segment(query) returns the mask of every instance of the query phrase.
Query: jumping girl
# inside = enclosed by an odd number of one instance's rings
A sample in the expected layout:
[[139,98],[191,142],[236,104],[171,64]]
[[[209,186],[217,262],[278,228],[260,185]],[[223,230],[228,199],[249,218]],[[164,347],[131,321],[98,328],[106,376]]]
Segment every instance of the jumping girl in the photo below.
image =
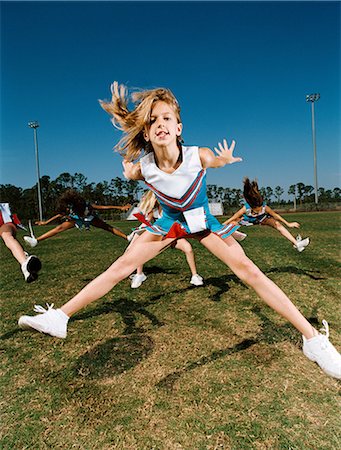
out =
[[223,223],[226,224],[236,224],[248,226],[253,225],[264,225],[269,226],[279,231],[281,235],[288,239],[299,252],[302,252],[310,242],[309,238],[301,239],[300,235],[295,239],[285,227],[280,222],[284,223],[288,228],[299,228],[300,224],[297,222],[288,222],[281,216],[266,205],[259,191],[257,180],[251,181],[247,177],[243,179],[244,187],[243,193],[245,201],[245,205],[230,218]]
[[[215,150],[216,154],[208,148],[188,147],[181,144],[182,126],[178,102],[170,91],[162,88],[138,92],[132,97],[135,107],[130,111],[127,106],[126,88],[116,82],[112,85],[112,102],[101,102],[102,107],[112,116],[113,122],[124,131],[124,136],[116,147],[124,156],[124,174],[128,179],[141,180],[155,193],[162,207],[163,215],[137,239],[135,243],[104,272],[87,285],[74,297],[57,310],[51,304],[46,311],[40,306],[36,306],[37,316],[20,316],[19,327],[31,329],[65,339],[67,332],[67,324],[70,317],[90,303],[105,295],[122,280],[126,278],[140,265],[144,264],[170,245],[175,239],[189,235],[199,240],[207,249],[228,266],[244,282],[254,289],[261,299],[295,326],[303,334],[303,352],[311,361],[316,361],[327,374],[341,379],[341,356],[329,341],[328,323],[324,320],[325,334],[321,334],[309,323],[277,285],[263,274],[260,270],[245,254],[241,246],[231,235],[238,226],[230,224],[222,226],[209,212],[205,181],[206,168],[219,168],[242,160],[233,156],[235,141],[229,147],[225,139]],[[145,154],[138,162],[134,162],[140,155],[143,149]]]
[[[139,209],[144,216],[144,222],[129,235],[128,238],[133,244],[144,231],[148,223],[150,224],[161,217],[162,213],[162,209],[153,191],[148,191],[141,199],[139,206]],[[197,272],[193,249],[190,243],[185,239],[177,239],[171,245],[171,247],[180,250],[185,253],[186,259],[192,275],[190,283],[195,286],[203,286],[203,279]],[[143,265],[137,267],[136,273],[130,276],[131,280],[131,288],[139,288],[147,278],[143,271]]]
[[62,232],[75,227],[79,229],[86,228],[84,229],[89,230],[91,225],[97,228],[100,228],[124,239],[127,239],[127,235],[118,229],[111,226],[97,216],[95,210],[108,210],[117,209],[123,211],[128,210],[132,205],[118,206],[111,206],[98,205],[86,202],[84,198],[74,190],[67,190],[59,199],[57,208],[58,214],[45,221],[38,221],[34,223],[37,225],[46,225],[55,220],[60,219],[64,220],[61,224],[51,230],[36,238],[34,235],[24,237],[25,242],[29,244],[31,247],[35,247],[39,242],[54,236]]
[[28,255],[17,240],[16,237],[17,228],[24,228],[21,224],[16,214],[12,214],[8,203],[0,203],[0,236],[9,250],[10,250],[13,256],[19,263],[26,282],[30,283],[34,281],[38,278],[38,273],[42,266],[41,262],[37,256],[33,255]]

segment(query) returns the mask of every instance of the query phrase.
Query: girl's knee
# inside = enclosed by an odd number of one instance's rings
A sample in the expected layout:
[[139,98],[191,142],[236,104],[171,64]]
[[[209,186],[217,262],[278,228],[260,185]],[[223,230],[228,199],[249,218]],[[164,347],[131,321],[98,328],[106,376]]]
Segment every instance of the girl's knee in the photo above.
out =
[[239,265],[238,272],[237,274],[241,280],[247,284],[253,285],[263,274],[260,270],[249,258],[246,257],[241,260],[240,259]]
[[107,270],[108,274],[116,280],[117,279],[122,280],[126,278],[132,273],[135,268],[134,264],[132,260],[129,255],[130,254],[124,254],[116,260]]

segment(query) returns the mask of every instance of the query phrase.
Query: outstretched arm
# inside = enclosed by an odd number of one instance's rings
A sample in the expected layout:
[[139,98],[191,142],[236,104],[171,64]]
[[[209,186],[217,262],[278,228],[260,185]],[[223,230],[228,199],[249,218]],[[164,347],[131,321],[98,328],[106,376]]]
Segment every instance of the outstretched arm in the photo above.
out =
[[221,144],[219,141],[218,146],[220,148],[214,148],[216,154],[214,154],[212,150],[208,148],[200,148],[199,151],[201,161],[203,168],[216,168],[223,167],[228,164],[233,164],[233,163],[242,161],[242,158],[233,156],[233,152],[235,147],[235,141],[233,140],[230,147],[229,147],[225,138]]
[[123,174],[126,179],[135,180],[144,180],[144,177],[142,176],[141,167],[139,162],[135,164],[129,161],[125,160],[122,161],[123,169]]
[[107,205],[103,205],[91,204],[91,207],[96,210],[108,210],[117,209],[122,211],[126,211],[130,209],[132,205],[129,204],[121,206]]
[[246,210],[245,206],[244,206],[232,216],[230,218],[223,222],[223,224],[228,224],[233,222],[238,223],[242,217]]
[[59,218],[61,218],[65,216],[62,214],[58,214],[45,221],[36,221],[35,224],[38,225],[46,225],[55,220]]
[[274,211],[268,206],[265,207],[265,212],[273,217],[274,219],[279,221],[285,224],[287,227],[292,228],[299,228],[300,226],[301,225],[297,222],[289,222],[284,219],[284,218]]

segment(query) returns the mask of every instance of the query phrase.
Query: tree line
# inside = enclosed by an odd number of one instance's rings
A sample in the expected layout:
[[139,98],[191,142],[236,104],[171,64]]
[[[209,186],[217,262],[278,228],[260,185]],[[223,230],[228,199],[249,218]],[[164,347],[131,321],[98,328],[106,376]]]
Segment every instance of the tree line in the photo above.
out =
[[[67,189],[75,189],[89,202],[104,205],[121,205],[137,203],[145,189],[143,185],[137,181],[123,179],[119,177],[97,183],[91,182],[89,184],[87,177],[80,173],[71,174],[66,172],[61,174],[54,180],[45,175],[40,180],[43,209],[43,216],[47,218],[55,214],[57,205],[58,199]],[[10,203],[13,212],[17,213],[23,220],[38,218],[37,184],[27,189],[8,184],[0,184],[0,201]],[[298,206],[305,204],[314,203],[314,186],[305,185],[301,182],[290,186],[287,192],[290,199],[286,201],[282,199],[285,190],[279,186],[272,188],[268,186],[259,188],[265,201],[278,207],[292,204],[295,196]],[[209,184],[207,190],[209,200],[222,203],[225,211],[240,207],[243,197],[243,190]],[[318,191],[319,202],[330,203],[341,202],[341,188],[327,189],[321,187]],[[119,212],[111,211],[110,218]]]

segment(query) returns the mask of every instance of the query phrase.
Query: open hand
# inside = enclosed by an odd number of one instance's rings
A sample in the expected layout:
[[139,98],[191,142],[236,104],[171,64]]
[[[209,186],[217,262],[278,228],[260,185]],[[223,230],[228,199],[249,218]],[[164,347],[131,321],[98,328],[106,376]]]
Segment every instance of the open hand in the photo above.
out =
[[226,139],[223,139],[223,144],[219,142],[218,145],[219,149],[215,147],[214,149],[218,157],[223,160],[226,164],[231,164],[237,162],[241,162],[242,158],[233,156],[233,152],[235,147],[235,142],[233,139],[231,145],[229,148]]
[[290,228],[300,228],[300,224],[297,222],[290,222],[289,225]]

